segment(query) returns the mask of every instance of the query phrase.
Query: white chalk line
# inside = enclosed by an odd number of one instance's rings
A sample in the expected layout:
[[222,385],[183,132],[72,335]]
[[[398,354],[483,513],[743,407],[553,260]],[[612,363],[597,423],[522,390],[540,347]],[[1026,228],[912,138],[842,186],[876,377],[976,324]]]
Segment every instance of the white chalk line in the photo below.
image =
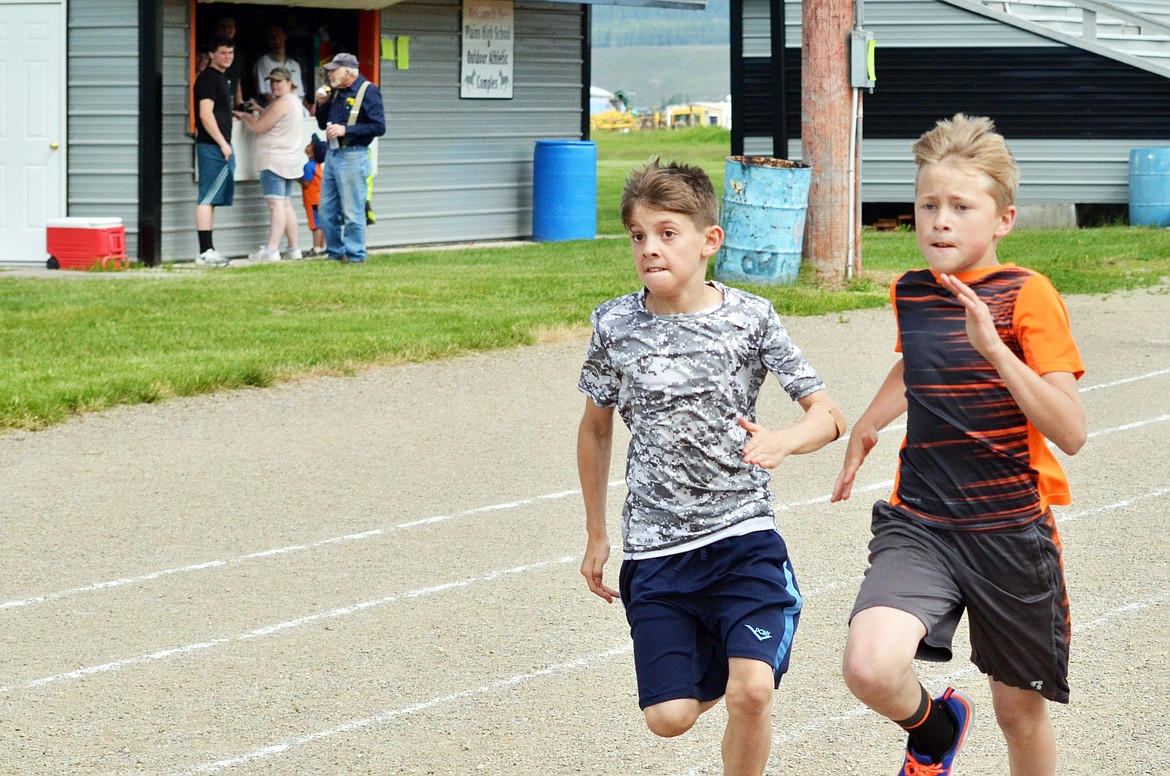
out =
[[[850,723],[874,713],[863,704],[858,704],[839,714],[831,715],[780,731],[772,736],[772,749],[775,753],[782,745],[805,740],[832,727]],[[1074,635],[1090,631],[1116,618],[1160,604],[1168,600],[1170,596],[1163,595],[1127,603],[1107,611],[1093,620],[1073,627]],[[959,680],[977,672],[977,667],[969,663],[962,668],[943,676],[923,677],[923,683],[939,688],[950,687]],[[701,765],[673,775],[675,776],[704,776],[721,766],[719,761],[711,760]],[[891,736],[896,733],[891,729]]]
[[479,577],[473,577],[361,602],[259,628],[234,636],[217,638],[158,651],[37,679],[18,685],[0,686],[0,694],[6,694],[16,690],[29,689],[67,680],[77,679],[92,675],[112,672],[139,665],[206,650],[227,644],[252,640],[318,622],[343,617],[403,600],[416,598],[480,583],[490,582],[506,577],[575,561],[578,556],[566,556],[557,559],[528,564],[500,571],[494,571]]
[[[572,561],[577,556],[567,556],[558,559],[519,566],[512,569],[491,572],[481,577],[471,578],[392,595],[326,611],[269,626],[231,637],[223,637],[79,669],[38,679],[19,685],[0,686],[0,693],[8,693],[18,689],[29,689],[65,680],[114,671],[167,658],[205,650],[231,643],[249,640],[302,626],[325,619],[332,619],[404,599],[408,599],[482,582],[488,582],[510,575]],[[1105,505],[1062,516],[1056,521],[1060,523],[1133,505],[1142,501],[1170,494],[1170,486]],[[786,511],[802,506],[814,505],[828,501],[828,495],[776,506],[776,512]],[[892,480],[875,483],[858,489],[857,493],[891,487]]]
[[[365,718],[348,722],[329,729],[294,737],[280,743],[267,746],[242,755],[197,766],[181,773],[188,774],[212,773],[287,751],[292,748],[360,729],[379,725],[399,717],[410,715],[442,704],[449,703],[527,683],[536,679],[584,667],[590,663],[622,655],[632,651],[632,644],[625,644],[605,651],[534,671],[498,680],[482,686],[429,699],[406,707],[390,710]],[[806,601],[827,593],[846,582],[861,579],[859,574],[854,580],[840,580],[802,594]]]
[[1098,390],[1111,388],[1161,376],[1170,375],[1170,367],[1133,376],[1102,383],[1081,387],[1078,389],[1080,393],[1086,393]]
[[348,722],[333,728],[290,738],[283,742],[267,746],[242,755],[196,766],[181,773],[188,774],[200,774],[213,773],[282,753],[290,749],[357,730],[380,725],[399,717],[411,715],[439,705],[450,703],[524,684],[533,680],[585,666],[592,662],[620,655],[632,651],[632,645],[623,645],[597,654],[550,666],[539,670],[502,679],[483,686],[429,699],[407,707],[388,710],[376,715]]
[[[294,748],[361,729],[378,726],[399,717],[407,716],[441,705],[525,684],[537,679],[581,668],[591,663],[625,654],[632,650],[632,645],[627,644],[598,653],[530,672],[498,680],[482,686],[432,698],[409,706],[393,709],[327,729],[293,737],[279,743],[266,746],[241,755],[195,766],[182,774],[201,774],[217,772],[286,752]],[[870,712],[864,705],[858,705],[842,713],[784,730],[773,737],[773,746],[803,739],[828,727],[861,718]],[[1093,620],[1078,627],[1074,625],[1074,632],[1091,630],[1116,617],[1144,609],[1168,600],[1166,595],[1128,603],[1108,611]],[[929,680],[934,684],[948,684],[975,671],[975,665],[968,665],[959,671]],[[845,580],[805,594],[806,600],[825,593],[842,584]],[[705,766],[685,772],[679,776],[697,776],[706,772]]]
[[580,489],[547,494],[528,499],[474,508],[450,515],[440,515],[406,522],[387,527],[322,539],[314,542],[258,551],[226,559],[214,560],[152,572],[134,577],[125,577],[99,582],[42,595],[0,603],[0,611],[53,601],[72,596],[129,585],[144,583],[168,577],[199,571],[236,565],[256,560],[305,551],[340,543],[360,541],[386,535],[396,531],[443,522],[463,517],[517,508],[549,500],[561,499],[580,494]]
[[[168,577],[241,564],[246,562],[310,550],[339,543],[358,541],[383,536],[394,531],[441,523],[459,518],[529,506],[538,502],[574,497],[580,494],[580,489],[569,489],[525,499],[473,508],[449,515],[439,515],[406,522],[387,527],[327,538],[318,541],[258,551],[226,559],[213,560],[151,572],[142,575],[116,578],[36,596],[0,602],[0,612],[57,600],[77,595],[148,582]],[[1170,374],[1168,368],[1080,388],[1081,393],[1114,387]],[[1170,419],[1170,415],[1164,415],[1154,419],[1090,433],[1089,437],[1133,429],[1143,425]],[[878,433],[884,433],[905,429],[905,422],[890,424]],[[829,497],[825,496],[799,504],[804,506],[827,502]],[[891,480],[854,492],[862,492],[886,486]],[[624,481],[618,480],[607,483],[611,488],[624,486]],[[837,442],[846,441],[846,436]]]

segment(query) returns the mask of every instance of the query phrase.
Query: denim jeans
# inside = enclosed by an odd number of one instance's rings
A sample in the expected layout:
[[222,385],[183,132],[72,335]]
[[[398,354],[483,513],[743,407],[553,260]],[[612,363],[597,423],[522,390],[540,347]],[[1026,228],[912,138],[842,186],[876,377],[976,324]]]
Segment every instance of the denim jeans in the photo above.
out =
[[352,263],[366,260],[366,222],[365,207],[368,177],[371,165],[368,147],[356,146],[329,150],[324,166],[319,203],[320,225],[323,229],[329,258],[338,260],[345,256]]

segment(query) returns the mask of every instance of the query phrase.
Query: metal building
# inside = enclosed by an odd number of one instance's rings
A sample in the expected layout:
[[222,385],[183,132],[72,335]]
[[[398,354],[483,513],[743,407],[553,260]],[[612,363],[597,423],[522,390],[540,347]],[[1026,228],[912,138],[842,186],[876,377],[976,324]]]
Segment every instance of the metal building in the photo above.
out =
[[[909,202],[913,200],[911,143],[938,119],[960,112],[993,117],[1021,165],[1020,205],[1059,203],[1071,205],[1116,204],[1127,202],[1128,156],[1132,148],[1170,144],[1170,4],[1157,0],[858,0],[864,28],[876,38],[876,88],[863,98],[862,199],[864,203]],[[771,8],[783,6],[785,19],[787,121],[790,158],[800,158],[800,58],[802,9],[799,0],[742,0],[742,61],[732,63],[733,97],[746,153],[773,154]]]
[[[589,63],[589,6],[576,1],[505,0],[513,27],[511,93],[508,99],[461,98],[462,0],[299,0],[283,6],[267,0],[246,4],[177,0],[0,0],[0,62],[6,62],[6,105],[21,106],[0,123],[0,139],[7,141],[0,192],[0,262],[44,263],[45,220],[62,216],[122,217],[130,256],[149,262],[193,259],[197,246],[193,217],[196,194],[191,92],[197,38],[218,12],[304,24],[304,20],[328,19],[348,28],[357,39],[363,73],[379,84],[387,105],[387,134],[379,140],[373,198],[377,220],[367,236],[371,247],[530,237],[533,151],[536,139],[580,139],[588,135]],[[268,216],[257,182],[237,175],[235,205],[215,210],[215,243],[224,255],[244,255],[262,241]],[[702,0],[667,0],[663,5],[702,7]],[[388,58],[409,41],[409,60]]]

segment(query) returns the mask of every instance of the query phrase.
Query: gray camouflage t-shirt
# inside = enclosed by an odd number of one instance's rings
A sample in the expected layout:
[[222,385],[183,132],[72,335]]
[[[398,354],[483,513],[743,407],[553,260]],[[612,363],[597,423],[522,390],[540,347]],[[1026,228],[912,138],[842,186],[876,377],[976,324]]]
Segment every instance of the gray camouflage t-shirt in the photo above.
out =
[[742,462],[747,433],[737,422],[741,416],[754,421],[756,399],[767,372],[773,373],[793,401],[824,387],[824,383],[788,335],[768,300],[718,283],[711,284],[724,294],[721,306],[694,314],[656,315],[645,309],[644,290],[617,298],[598,306],[591,316],[593,335],[577,387],[600,407],[616,407],[632,435],[627,457],[626,481],[629,491],[623,510],[622,529],[624,552],[637,553],[661,550],[717,532],[748,519],[772,515],[768,471]]

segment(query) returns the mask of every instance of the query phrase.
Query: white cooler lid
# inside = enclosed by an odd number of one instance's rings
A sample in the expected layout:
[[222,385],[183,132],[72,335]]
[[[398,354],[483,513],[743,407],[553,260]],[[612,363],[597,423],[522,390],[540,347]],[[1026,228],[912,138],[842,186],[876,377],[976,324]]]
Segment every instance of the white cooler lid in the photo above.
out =
[[122,225],[122,219],[117,217],[63,217],[47,219],[46,227],[69,228],[105,228]]

